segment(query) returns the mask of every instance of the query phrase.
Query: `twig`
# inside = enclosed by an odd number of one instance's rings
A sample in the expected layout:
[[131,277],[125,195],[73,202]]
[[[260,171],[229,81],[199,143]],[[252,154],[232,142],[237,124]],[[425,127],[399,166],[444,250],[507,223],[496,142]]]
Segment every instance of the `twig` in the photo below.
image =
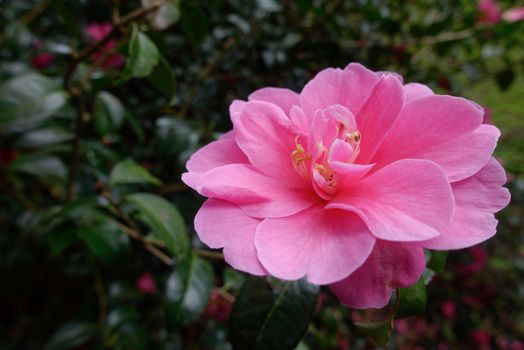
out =
[[98,300],[99,312],[99,322],[102,330],[102,334],[103,342],[106,343],[107,335],[106,327],[105,327],[107,320],[107,311],[108,309],[107,294],[104,288],[102,279],[100,274],[98,270],[95,270],[94,275],[94,285]]
[[112,23],[114,27],[120,20],[120,0],[113,0],[112,15]]
[[222,297],[226,300],[231,303],[234,303],[235,299],[235,296],[220,288],[216,287],[214,287],[213,290]]
[[207,257],[211,258],[216,259],[224,260],[224,256],[223,253],[207,250],[195,248],[194,247],[193,252],[196,254],[200,256]]
[[188,189],[189,189],[186,184],[180,183],[172,183],[174,184],[169,184],[158,189],[157,193],[164,195],[170,193],[174,193],[184,191]]
[[35,6],[21,17],[20,20],[23,24],[27,25],[39,16],[46,10],[50,3],[50,0],[40,0]]
[[158,0],[156,3],[148,7],[137,8],[126,15],[120,18],[120,20],[114,24],[110,32],[100,40],[95,42],[91,45],[83,50],[77,55],[73,57],[73,59],[67,68],[64,77],[64,88],[69,91],[70,87],[70,81],[74,72],[79,64],[105,45],[111,38],[119,32],[121,28],[133,21],[153,12],[163,5],[168,0]]
[[91,118],[87,111],[82,84],[77,88],[71,87],[71,79],[79,64],[83,61],[87,59],[95,52],[101,48],[124,26],[135,20],[140,18],[156,10],[168,0],[158,0],[156,3],[148,7],[142,7],[137,9],[118,19],[109,33],[104,37],[83,50],[78,54],[73,55],[70,64],[68,65],[64,74],[63,83],[64,88],[70,95],[76,108],[77,114],[75,122],[75,135],[72,141],[72,153],[66,189],[66,197],[69,201],[74,199],[74,184],[78,172],[79,164],[80,151],[79,147],[83,125],[86,122]]
[[79,164],[80,142],[83,126],[83,124],[90,119],[90,115],[87,110],[85,99],[80,90],[73,89],[70,94],[77,111],[77,116],[75,122],[75,135],[72,141],[72,151],[70,167],[66,187],[66,198],[69,202],[74,199],[74,183],[78,172]]
[[142,234],[138,226],[120,206],[113,198],[109,190],[104,190],[101,195],[107,199],[113,208],[116,215],[126,224],[118,223],[123,232],[133,239],[143,244],[144,248],[169,266],[173,266],[174,260],[155,246],[165,247],[165,243],[150,239],[149,239]]

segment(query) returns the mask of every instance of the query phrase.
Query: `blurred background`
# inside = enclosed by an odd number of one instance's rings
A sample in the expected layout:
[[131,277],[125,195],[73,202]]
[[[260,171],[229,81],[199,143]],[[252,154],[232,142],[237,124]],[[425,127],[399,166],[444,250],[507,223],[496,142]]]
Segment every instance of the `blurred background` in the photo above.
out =
[[[500,215],[499,234],[485,244],[462,251],[450,252],[445,265],[426,272],[428,307],[421,315],[396,320],[386,347],[394,349],[524,349],[524,2],[459,0],[430,1],[210,0],[180,1],[129,0],[0,0],[0,349],[232,349],[228,317],[245,276],[226,267],[219,252],[206,250],[194,233],[191,221],[203,200],[179,181],[186,161],[195,150],[231,128],[227,108],[232,99],[246,99],[249,93],[263,86],[287,87],[296,91],[324,67],[344,67],[350,62],[360,62],[372,69],[401,73],[405,81],[425,83],[439,93],[468,97],[485,108],[485,123],[494,123],[503,132],[495,155],[506,167],[513,202]],[[355,312],[345,308],[326,290],[321,290],[316,312],[297,349],[371,349],[382,342],[357,324],[382,318],[378,311]],[[172,263],[185,254],[190,257],[189,265]]]

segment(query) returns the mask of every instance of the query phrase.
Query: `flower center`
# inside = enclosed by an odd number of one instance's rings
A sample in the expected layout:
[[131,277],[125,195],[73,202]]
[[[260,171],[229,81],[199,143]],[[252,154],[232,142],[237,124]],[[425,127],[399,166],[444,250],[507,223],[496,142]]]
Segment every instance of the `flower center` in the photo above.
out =
[[330,199],[336,192],[339,181],[344,174],[339,170],[346,165],[354,162],[360,151],[361,135],[359,131],[342,122],[337,122],[335,125],[331,124],[332,131],[327,130],[319,135],[314,131],[309,135],[307,151],[301,141],[302,136],[297,136],[295,139],[296,148],[291,152],[291,157],[294,168],[301,177],[312,182],[313,187],[319,196],[325,199]]

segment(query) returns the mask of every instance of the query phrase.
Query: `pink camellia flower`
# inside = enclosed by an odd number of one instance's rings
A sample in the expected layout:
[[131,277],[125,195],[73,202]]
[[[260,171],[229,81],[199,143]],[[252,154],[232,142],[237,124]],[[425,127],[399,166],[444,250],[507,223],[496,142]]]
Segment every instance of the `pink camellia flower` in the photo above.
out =
[[[102,50],[95,52],[91,57],[94,62],[99,62],[100,67],[107,70],[121,68],[124,64],[124,58],[121,54],[113,52],[118,44],[116,40],[112,39],[103,45]],[[109,22],[103,23],[90,23],[86,29],[86,31],[91,41],[98,42],[111,32],[112,26]]]
[[155,292],[156,290],[156,285],[153,277],[151,273],[149,272],[144,272],[136,281],[136,287],[141,293],[146,294],[150,294]]
[[509,22],[515,22],[520,21],[524,19],[524,7],[515,7],[517,8],[512,8],[507,10],[503,12],[502,17],[505,20]]
[[477,8],[479,15],[479,21],[484,22],[488,24],[497,24],[501,19],[501,13],[498,2],[493,0],[480,0],[477,4]]
[[343,304],[356,308],[379,308],[386,305],[394,288],[409,286],[417,281],[425,268],[424,248],[445,250],[470,247],[495,235],[497,222],[493,214],[508,205],[509,193],[502,185],[506,182],[505,171],[492,156],[500,132],[495,126],[483,124],[483,111],[481,107],[463,98],[435,94],[426,86],[414,83],[404,85],[400,76],[393,73],[371,71],[353,62],[344,69],[324,69],[298,93],[283,88],[263,88],[250,95],[247,101],[234,100],[230,107],[233,130],[196,152],[187,163],[188,172],[182,175],[183,181],[208,199],[196,215],[195,228],[201,240],[212,248],[224,248],[225,260],[235,268],[256,275],[268,275],[287,280],[306,278],[311,283],[330,286]]

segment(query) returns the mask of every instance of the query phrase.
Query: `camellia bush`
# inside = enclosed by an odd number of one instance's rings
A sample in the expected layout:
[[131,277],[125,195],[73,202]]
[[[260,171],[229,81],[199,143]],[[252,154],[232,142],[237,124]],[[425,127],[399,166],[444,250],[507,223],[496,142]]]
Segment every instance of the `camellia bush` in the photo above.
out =
[[[473,98],[472,89],[483,84],[500,93],[522,84],[524,8],[512,3],[489,1],[420,1],[133,0],[0,0],[0,349],[292,349],[439,348],[524,349],[524,321],[522,289],[524,243],[521,238],[524,197],[521,142],[502,133],[501,158],[492,155],[501,134],[491,118],[491,109]],[[496,214],[510,203],[505,165],[510,174],[513,205],[501,214],[498,236]],[[504,154],[505,143],[518,151]],[[494,236],[490,247],[477,245]]]

